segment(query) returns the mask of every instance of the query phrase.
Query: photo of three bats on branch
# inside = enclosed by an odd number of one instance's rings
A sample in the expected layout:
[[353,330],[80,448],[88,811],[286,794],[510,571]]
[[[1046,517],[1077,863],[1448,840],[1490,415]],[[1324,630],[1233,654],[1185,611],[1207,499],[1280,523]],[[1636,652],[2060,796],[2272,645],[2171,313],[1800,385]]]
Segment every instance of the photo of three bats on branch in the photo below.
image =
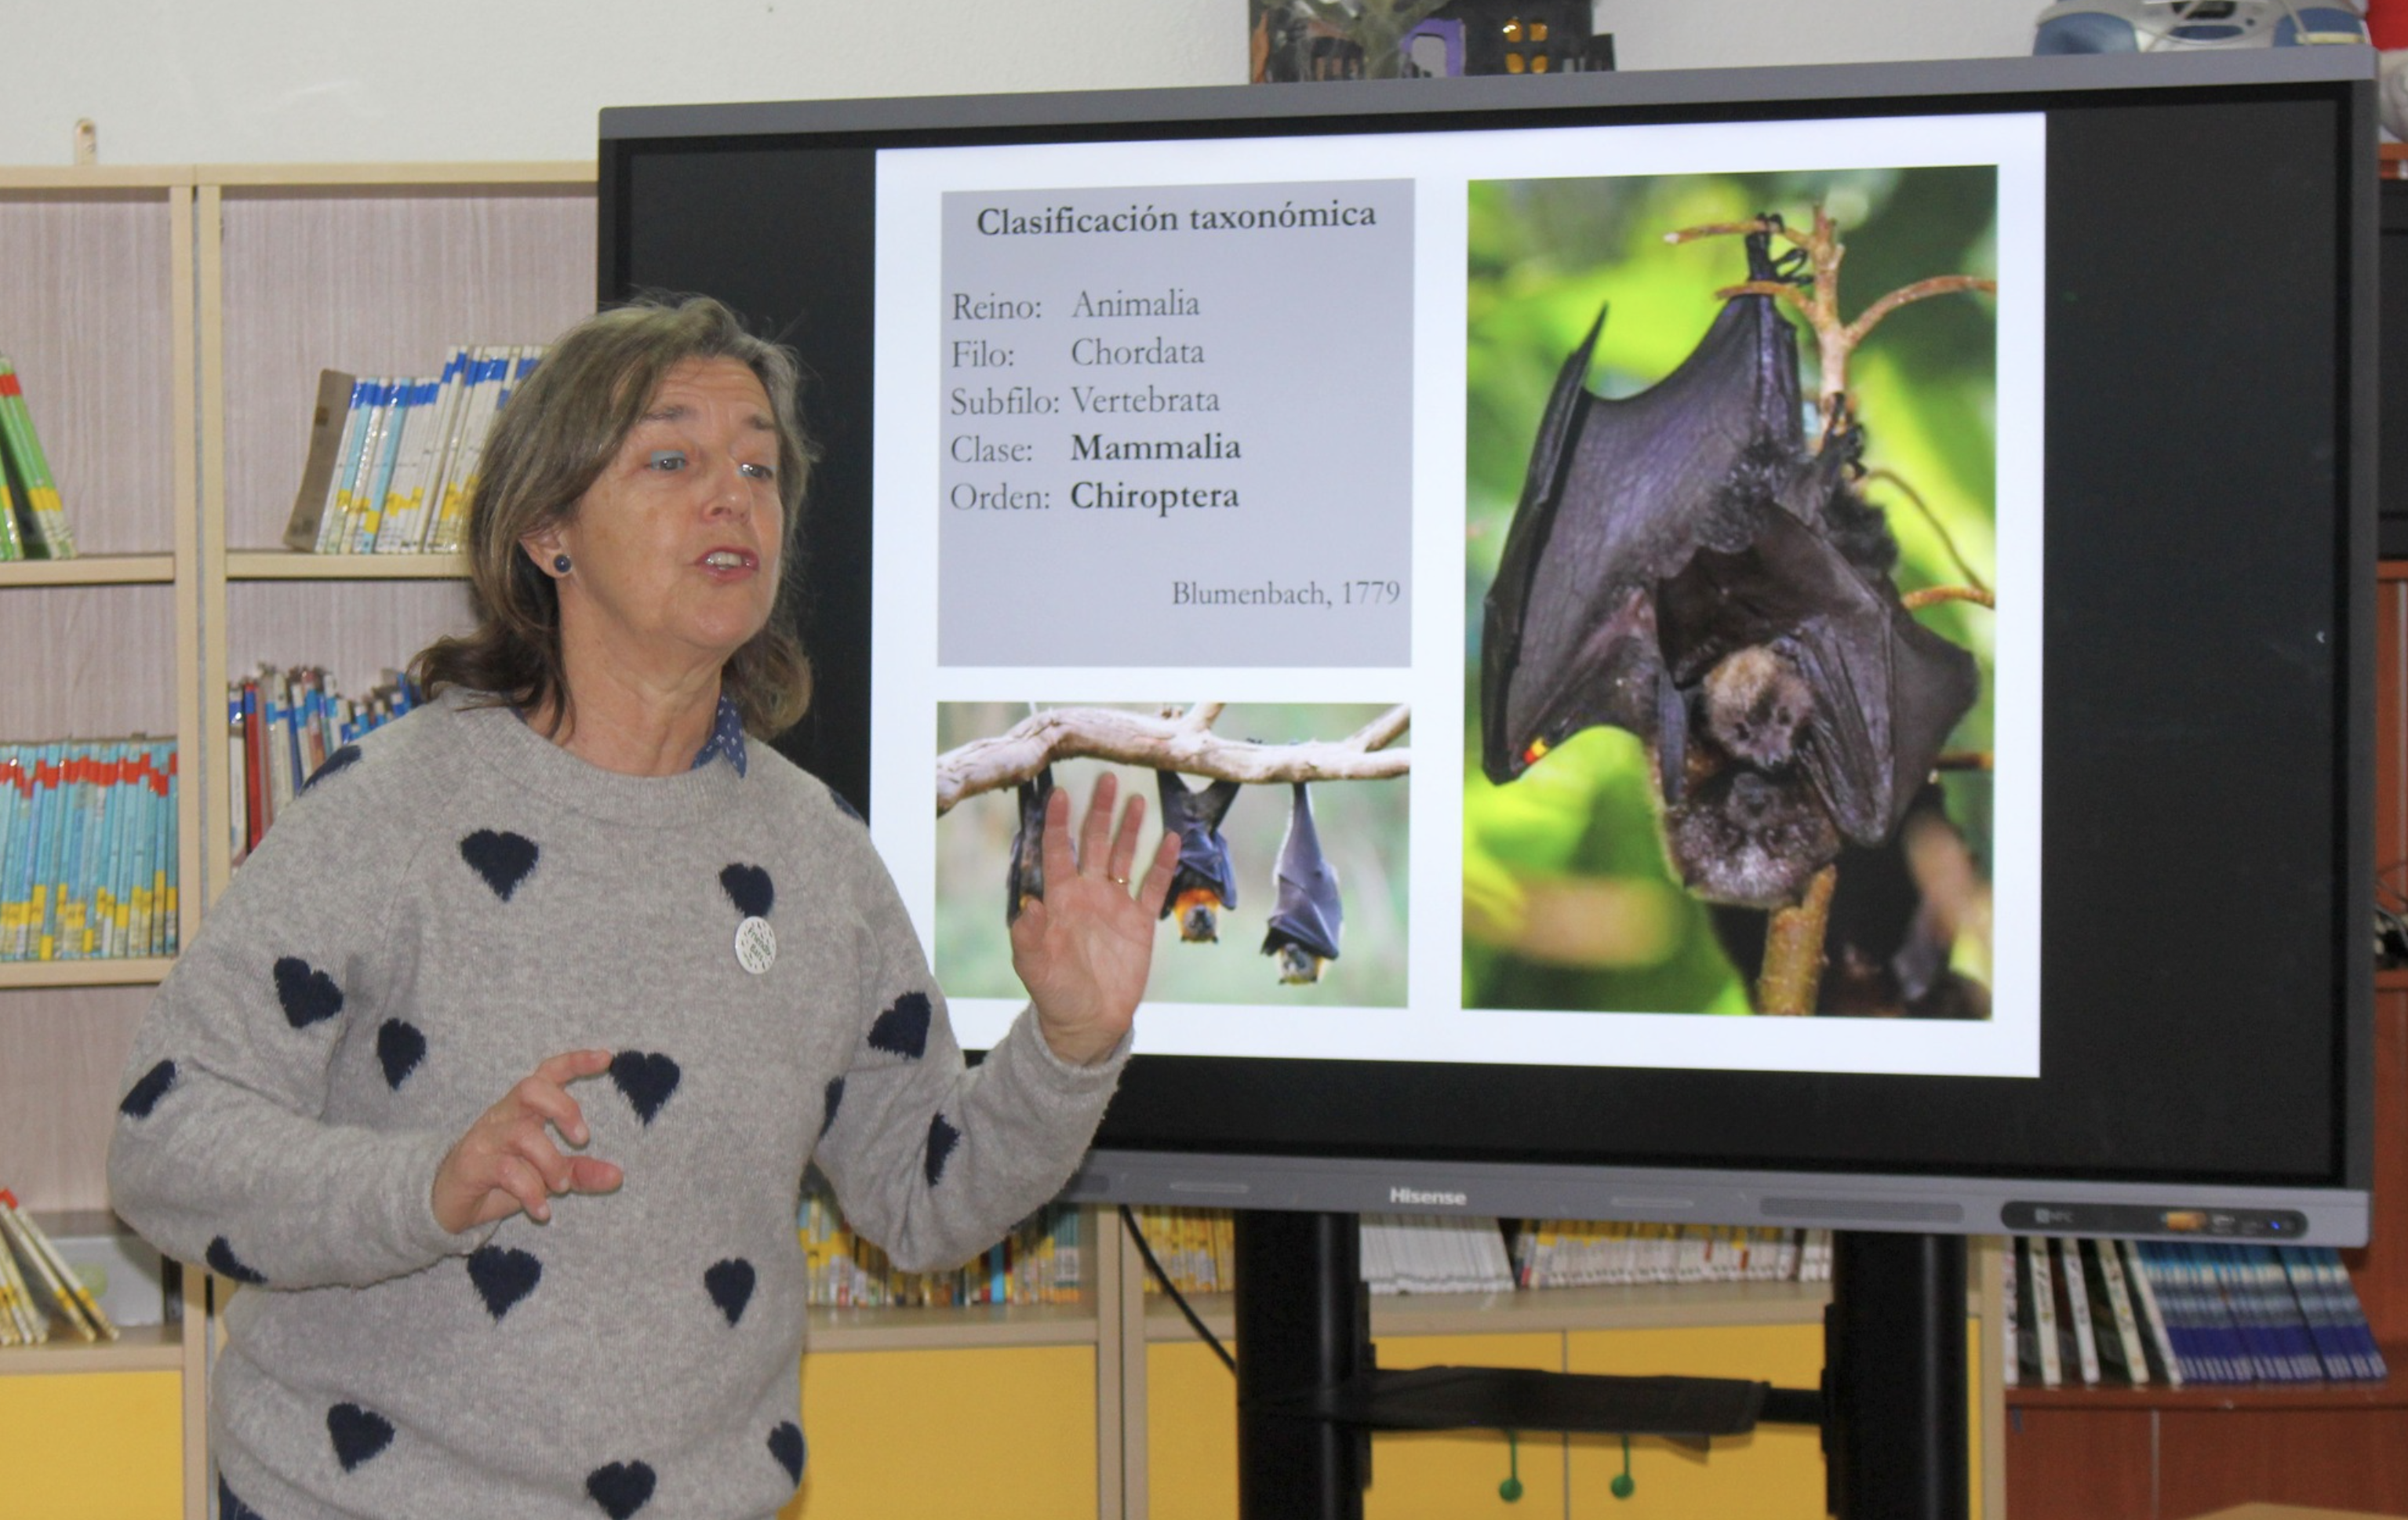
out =
[[[1462,1002],[1465,1008],[1978,1019],[1988,1017],[1996,536],[1996,170],[1968,167],[1475,181],[1469,200]],[[1369,704],[1120,706],[944,703],[939,713],[939,973],[957,994],[1011,997],[1005,928],[1034,881],[1021,821],[1054,783],[1084,793],[1102,766],[1145,790],[1182,843],[1150,997],[1200,1003],[1404,1006],[1410,710]]]

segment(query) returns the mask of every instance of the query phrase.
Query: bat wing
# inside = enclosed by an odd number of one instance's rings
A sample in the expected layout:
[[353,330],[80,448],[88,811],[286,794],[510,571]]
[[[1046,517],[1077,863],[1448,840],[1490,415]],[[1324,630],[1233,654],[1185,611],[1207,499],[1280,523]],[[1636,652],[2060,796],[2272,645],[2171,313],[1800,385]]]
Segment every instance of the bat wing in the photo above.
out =
[[1294,783],[1291,817],[1275,875],[1276,898],[1262,953],[1270,954],[1283,944],[1295,944],[1325,961],[1337,959],[1343,917],[1336,872],[1324,856],[1313,818],[1306,784]]
[[[1495,782],[1512,781],[1547,749],[1583,728],[1605,723],[1654,738],[1663,710],[1664,664],[1652,604],[1656,586],[1680,572],[1700,547],[1735,552],[1751,542],[1803,455],[1795,335],[1769,296],[1731,297],[1694,351],[1663,381],[1627,399],[1604,399],[1586,391],[1584,378],[1604,315],[1558,373],[1484,610],[1482,661],[1483,770]],[[1769,275],[1757,238],[1750,238],[1751,264]],[[1751,472],[1768,474],[1760,488],[1745,488]]]
[[1168,917],[1181,893],[1199,886],[1213,890],[1223,907],[1234,908],[1238,901],[1234,869],[1226,842],[1218,828],[1241,787],[1237,782],[1220,781],[1200,791],[1190,790],[1175,772],[1161,769],[1156,773],[1164,829],[1173,832],[1179,839],[1179,855],[1170,894],[1166,898],[1161,917]]
[[1016,922],[1025,901],[1033,898],[1041,900],[1044,894],[1041,846],[1045,811],[1054,785],[1049,766],[1015,789],[1020,821],[1013,838],[1008,877],[1007,924]]

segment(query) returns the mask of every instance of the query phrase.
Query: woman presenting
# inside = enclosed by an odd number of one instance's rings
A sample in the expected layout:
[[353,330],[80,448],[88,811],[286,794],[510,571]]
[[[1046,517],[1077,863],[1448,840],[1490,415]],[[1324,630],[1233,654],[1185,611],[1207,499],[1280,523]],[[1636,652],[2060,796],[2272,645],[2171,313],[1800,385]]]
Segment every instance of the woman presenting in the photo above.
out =
[[758,742],[801,716],[809,670],[779,609],[810,457],[793,410],[794,361],[705,299],[609,310],[565,334],[498,418],[470,514],[469,550],[480,626],[419,655],[428,706],[328,760],[251,856],[162,988],[137,1036],[109,1157],[116,1208],[165,1253],[248,1284],[227,1311],[209,1419],[222,1517],[767,1517],[789,1498],[805,1466],[796,1384],[805,1313],[796,1202],[806,1163],[818,1161],[855,1226],[910,1269],[957,1264],[1055,1193],[1092,1136],[1123,1061],[1176,847],[1167,836],[1131,896],[1141,798],[1114,821],[1107,777],[1071,841],[1068,799],[1056,796],[1044,822],[1045,896],[1012,925],[1013,956],[1032,1005],[976,1070],[967,1070],[913,930],[862,826],[828,789]]

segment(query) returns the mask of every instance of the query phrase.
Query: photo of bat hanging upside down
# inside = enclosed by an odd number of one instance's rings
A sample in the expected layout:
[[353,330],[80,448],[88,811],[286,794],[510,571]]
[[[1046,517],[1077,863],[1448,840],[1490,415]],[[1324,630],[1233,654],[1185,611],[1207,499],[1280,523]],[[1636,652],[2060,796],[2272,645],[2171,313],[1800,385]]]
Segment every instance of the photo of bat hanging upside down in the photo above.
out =
[[1242,786],[1226,779],[1200,790],[1191,790],[1175,772],[1161,769],[1156,772],[1163,827],[1180,839],[1177,867],[1161,916],[1176,919],[1183,942],[1218,942],[1216,910],[1234,909],[1238,903],[1234,865],[1221,825]]
[[1336,870],[1325,856],[1313,818],[1307,783],[1293,782],[1290,820],[1275,872],[1275,899],[1261,954],[1273,956],[1282,984],[1299,985],[1319,982],[1325,965],[1337,959],[1344,916]]
[[[1658,384],[1623,400],[1593,394],[1585,381],[1606,313],[1562,366],[1546,408],[1484,614],[1479,695],[1483,770],[1493,782],[1509,783],[1575,733],[1598,724],[1625,728],[1647,744],[1666,854],[1691,893],[1710,902],[1767,909],[1786,906],[1846,845],[1875,846],[1892,838],[1980,687],[1973,656],[1912,619],[1891,577],[1899,552],[1884,515],[1855,489],[1863,436],[1844,407],[1814,450],[1807,446],[1795,331],[1769,294],[1731,294],[1693,352]],[[1790,279],[1761,230],[1745,237],[1750,282]]]

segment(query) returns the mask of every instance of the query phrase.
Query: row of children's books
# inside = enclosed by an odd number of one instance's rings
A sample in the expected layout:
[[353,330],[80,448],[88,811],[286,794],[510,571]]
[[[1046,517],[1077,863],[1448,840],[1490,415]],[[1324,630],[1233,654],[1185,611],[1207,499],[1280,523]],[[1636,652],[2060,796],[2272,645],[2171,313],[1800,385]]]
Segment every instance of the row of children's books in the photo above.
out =
[[1516,1285],[1526,1288],[1627,1285],[1718,1282],[1823,1282],[1830,1277],[1830,1236],[1828,1230],[1628,1222],[1521,1221],[1510,1231]]
[[0,561],[73,558],[77,552],[60,496],[30,414],[16,370],[6,355],[0,355]]
[[2388,1372],[2339,1255],[2329,1248],[2214,1242],[2147,1242],[2019,1237],[2008,1259],[2003,1369],[2008,1385],[2164,1385],[2382,1381]]
[[356,699],[341,695],[336,681],[322,667],[302,667],[281,669],[264,664],[256,673],[228,684],[229,771],[228,776],[229,857],[239,863],[334,752],[400,716],[418,704],[418,695],[405,675],[388,668],[367,693]]
[[[1158,1268],[1182,1296],[1234,1291],[1234,1216],[1227,1211],[1139,1205],[1130,1211]],[[1148,1273],[1143,1289],[1149,1295],[1161,1293],[1161,1284]]]
[[967,1305],[1042,1305],[1078,1302],[1083,1279],[1080,1212],[1070,1205],[1051,1204],[1021,1222],[1007,1238],[978,1257],[952,1271],[907,1272],[896,1269],[882,1249],[853,1234],[816,1172],[804,1193],[798,1226],[807,1266],[806,1304],[814,1307],[935,1307]]
[[177,753],[174,740],[136,738],[0,745],[0,961],[42,961],[174,954],[178,948]]
[[1360,1221],[1361,1278],[1374,1295],[1449,1293],[1511,1293],[1516,1283],[1503,1232],[1493,1220],[1461,1216],[1367,1214]]
[[537,346],[455,346],[437,377],[364,377],[322,370],[307,462],[283,542],[304,552],[342,553],[452,552],[461,549],[467,505],[480,475],[485,440],[502,406],[536,366],[542,351]]
[[11,1192],[0,1188],[0,1347],[37,1344],[50,1340],[53,1325],[85,1341],[119,1340],[121,1332],[100,1305],[97,1298]]

